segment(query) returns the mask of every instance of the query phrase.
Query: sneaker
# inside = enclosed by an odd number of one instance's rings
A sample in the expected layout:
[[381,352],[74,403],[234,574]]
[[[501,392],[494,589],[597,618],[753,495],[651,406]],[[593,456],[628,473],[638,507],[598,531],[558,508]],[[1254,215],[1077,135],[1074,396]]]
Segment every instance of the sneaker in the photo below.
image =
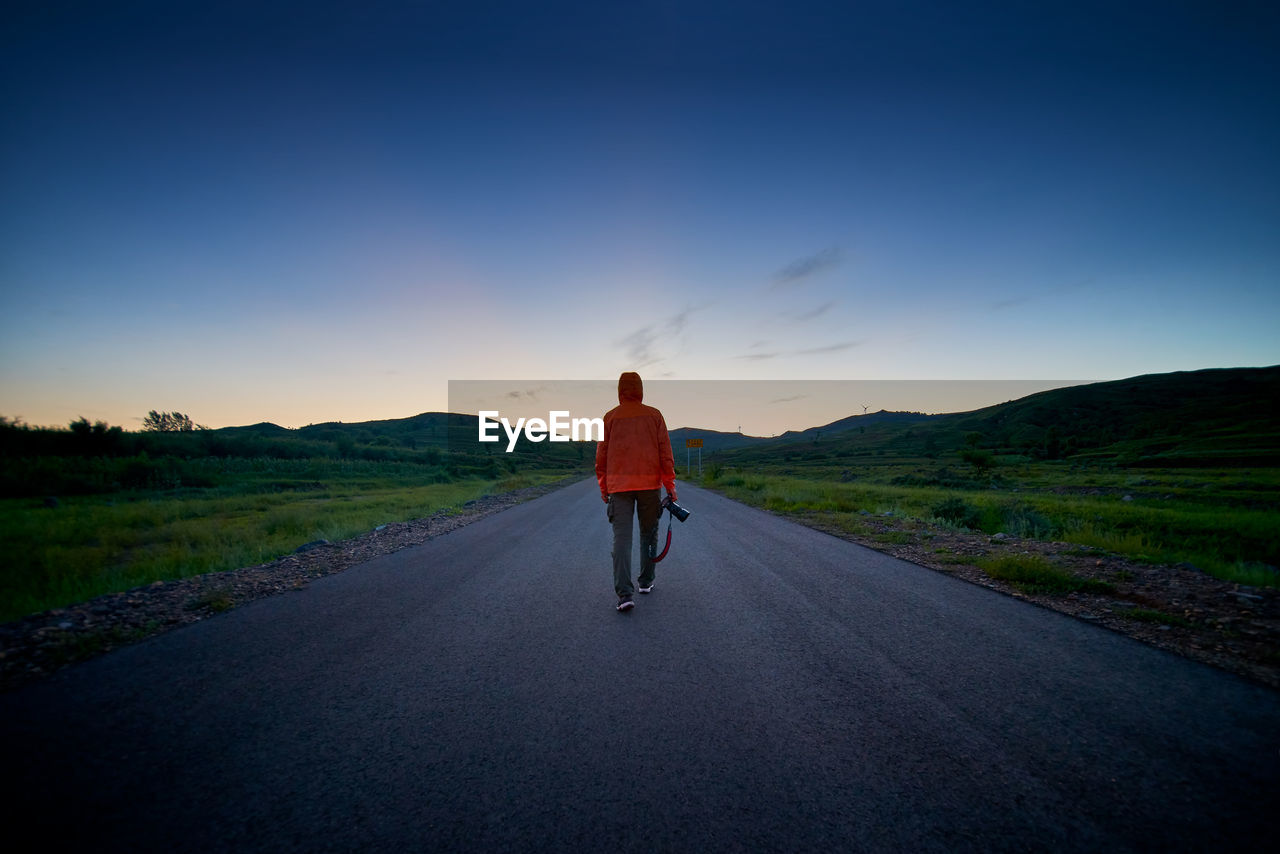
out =
[[624,612],[634,608],[634,602],[631,595],[625,595],[620,597],[616,607],[619,612]]
[[647,594],[651,592],[653,588],[652,584],[646,587],[639,587],[638,592],[642,594]]

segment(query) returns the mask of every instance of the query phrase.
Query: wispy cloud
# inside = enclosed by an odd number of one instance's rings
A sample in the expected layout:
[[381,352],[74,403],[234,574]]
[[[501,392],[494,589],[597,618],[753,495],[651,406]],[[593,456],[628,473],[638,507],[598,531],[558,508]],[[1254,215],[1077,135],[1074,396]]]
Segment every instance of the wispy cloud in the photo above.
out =
[[664,327],[667,332],[672,335],[677,335],[683,332],[688,322],[689,317],[698,310],[698,307],[686,307],[684,310],[672,316],[665,321]]
[[990,305],[990,309],[996,311],[1016,307],[1024,304],[1028,302],[1030,298],[1024,296],[1005,299],[995,302]]
[[992,311],[1000,311],[1025,305],[1042,299],[1076,291],[1094,283],[1094,277],[1089,277],[1066,284],[1013,296],[990,303],[987,308]]
[[763,353],[749,353],[739,355],[733,358],[744,360],[762,360],[783,357],[810,355],[817,355],[841,352],[858,346],[863,342],[857,341],[847,341],[818,347]]
[[633,368],[645,367],[671,357],[670,351],[673,344],[679,343],[680,336],[685,332],[692,315],[710,306],[711,302],[697,305],[686,306],[683,310],[657,323],[652,323],[634,331],[617,342],[626,351],[627,357]]
[[805,355],[822,354],[840,352],[859,346],[861,342],[857,341],[848,341],[840,343],[812,348],[801,349],[793,352],[797,355]]
[[830,301],[808,311],[790,316],[795,321],[800,322],[804,322],[818,318],[825,314],[835,305],[835,301]]
[[618,343],[625,349],[629,362],[636,368],[642,367],[658,361],[654,348],[659,336],[653,325],[649,325],[635,331],[621,339]]
[[768,405],[781,404],[806,399],[810,396],[808,395],[797,395],[795,396],[780,398],[768,401]]
[[782,287],[795,285],[815,275],[838,265],[841,260],[840,250],[836,247],[829,247],[813,255],[797,259],[788,264],[773,275],[774,287]]
[[538,400],[539,394],[547,390],[545,386],[529,389],[508,391],[505,395],[508,398],[514,400],[525,400],[534,401]]

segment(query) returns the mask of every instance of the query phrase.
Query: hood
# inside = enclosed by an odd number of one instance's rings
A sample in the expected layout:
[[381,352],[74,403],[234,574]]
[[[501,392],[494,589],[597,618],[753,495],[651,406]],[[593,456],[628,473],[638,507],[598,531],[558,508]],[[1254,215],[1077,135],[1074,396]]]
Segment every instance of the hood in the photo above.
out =
[[641,402],[643,398],[643,390],[641,378],[637,372],[625,372],[620,375],[618,386],[618,397],[620,403],[630,401]]

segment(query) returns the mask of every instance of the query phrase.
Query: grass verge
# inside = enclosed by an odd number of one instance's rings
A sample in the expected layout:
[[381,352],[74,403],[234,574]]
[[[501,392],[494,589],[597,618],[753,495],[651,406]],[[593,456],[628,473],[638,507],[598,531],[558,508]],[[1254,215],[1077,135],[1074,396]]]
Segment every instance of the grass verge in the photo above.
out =
[[[268,562],[315,540],[339,541],[369,531],[378,525],[424,517],[440,510],[459,509],[469,500],[560,479],[564,472],[527,473],[500,479],[428,483],[375,464],[349,466],[349,472],[327,471],[324,483],[284,462],[282,468],[217,489],[148,492],[67,498],[52,508],[33,498],[0,500],[0,622],[162,580],[170,580]],[[210,608],[229,607],[229,602],[210,601]]]
[[[807,477],[789,471],[740,473],[727,470],[706,479],[706,484],[737,500],[780,513],[815,514],[830,524],[853,533],[863,519],[884,516],[912,519],[935,527],[1072,543],[1147,563],[1188,564],[1225,581],[1254,586],[1280,587],[1280,531],[1274,498],[1280,479],[1273,470],[1252,473],[1248,482],[1231,472],[1149,472],[1132,484],[1127,476],[1109,472],[1079,471],[1056,464],[1026,465],[1006,471],[1003,483],[983,490],[917,484],[929,478],[901,476],[902,462],[842,472],[849,480],[832,480],[833,473],[815,468]],[[1127,489],[1158,491],[1159,496],[1134,498]]]
[[1127,611],[1120,612],[1123,617],[1135,621],[1187,628],[1191,627],[1192,623],[1185,618],[1153,609],[1135,608]]
[[976,565],[992,578],[1008,582],[1023,592],[1043,594],[1064,594],[1074,592],[1109,593],[1115,589],[1109,583],[1076,576],[1057,567],[1044,558],[1037,555],[1007,555],[994,558],[977,559]]

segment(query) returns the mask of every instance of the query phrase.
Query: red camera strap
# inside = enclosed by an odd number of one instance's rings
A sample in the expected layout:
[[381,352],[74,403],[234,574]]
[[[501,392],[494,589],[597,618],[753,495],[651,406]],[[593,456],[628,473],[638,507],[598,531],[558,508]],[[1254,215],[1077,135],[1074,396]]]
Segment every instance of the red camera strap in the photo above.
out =
[[669,512],[668,523],[668,527],[665,545],[661,553],[652,558],[653,564],[662,561],[670,549],[672,537],[671,526],[671,515]]

